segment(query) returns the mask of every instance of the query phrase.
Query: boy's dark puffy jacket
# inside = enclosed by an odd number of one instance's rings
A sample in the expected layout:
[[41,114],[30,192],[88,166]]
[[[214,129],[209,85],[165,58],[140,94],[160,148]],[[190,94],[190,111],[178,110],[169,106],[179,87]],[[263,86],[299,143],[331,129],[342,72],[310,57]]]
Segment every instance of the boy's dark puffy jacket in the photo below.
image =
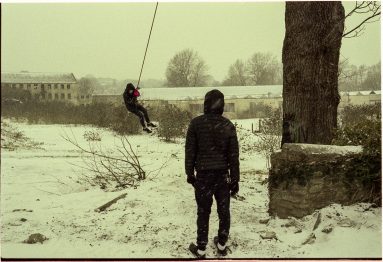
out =
[[204,104],[204,114],[193,119],[190,124],[187,133],[185,149],[185,169],[188,176],[194,175],[194,170],[198,172],[211,171],[224,171],[230,170],[231,183],[235,183],[239,182],[239,149],[236,131],[235,127],[230,120],[222,116],[224,105],[224,96],[219,90],[212,90],[206,94]]
[[125,105],[131,105],[137,103],[137,97],[140,95],[138,91],[134,86],[132,83],[128,83],[125,90],[123,94],[123,98],[124,98]]

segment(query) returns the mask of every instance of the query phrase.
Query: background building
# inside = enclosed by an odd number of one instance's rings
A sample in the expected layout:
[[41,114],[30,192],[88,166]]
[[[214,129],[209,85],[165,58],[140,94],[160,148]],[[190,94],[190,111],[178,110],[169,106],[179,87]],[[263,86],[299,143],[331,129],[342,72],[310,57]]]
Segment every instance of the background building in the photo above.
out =
[[30,91],[33,98],[43,101],[53,101],[53,100],[70,102],[76,104],[87,104],[91,102],[91,95],[79,95],[79,87],[76,79],[73,73],[41,73],[21,72],[19,73],[1,73],[1,88],[18,88]]
[[[140,89],[141,96],[139,101],[152,108],[167,104],[173,104],[180,108],[191,112],[194,114],[199,114],[203,112],[204,95],[209,91],[213,89],[219,89],[225,96],[225,115],[231,118],[240,118],[263,117],[258,113],[266,106],[276,109],[282,107],[282,85],[273,85],[269,86],[235,86],[213,87],[191,87],[169,88],[146,88]],[[361,91],[357,92],[340,92],[341,100],[338,108],[341,110],[348,105],[355,105],[380,103],[381,99],[381,91]],[[93,95],[93,103],[109,103],[115,105],[123,104],[122,91],[119,95],[111,95],[97,94]]]

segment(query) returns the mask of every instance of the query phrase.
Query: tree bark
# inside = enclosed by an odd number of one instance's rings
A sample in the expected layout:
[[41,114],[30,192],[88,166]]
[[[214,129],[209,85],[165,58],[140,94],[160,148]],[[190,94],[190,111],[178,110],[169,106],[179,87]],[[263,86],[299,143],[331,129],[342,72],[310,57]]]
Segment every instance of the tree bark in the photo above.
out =
[[337,125],[337,109],[340,98],[338,90],[338,66],[345,14],[341,2],[332,2],[313,1],[311,2],[286,2],[285,17],[285,24],[286,30],[282,53],[283,71],[283,128],[282,143],[297,143],[330,144],[333,137],[333,132]]

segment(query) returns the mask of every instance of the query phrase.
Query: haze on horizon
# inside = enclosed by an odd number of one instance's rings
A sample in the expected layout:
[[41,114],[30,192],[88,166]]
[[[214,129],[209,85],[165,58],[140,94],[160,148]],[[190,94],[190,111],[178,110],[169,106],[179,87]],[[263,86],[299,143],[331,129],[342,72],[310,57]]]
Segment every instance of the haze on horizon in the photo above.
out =
[[[2,4],[1,68],[3,72],[18,72],[24,70],[32,72],[73,72],[77,78],[90,74],[99,77],[110,77],[118,79],[137,79],[139,74],[155,6],[153,2],[149,3],[20,3]],[[271,52],[280,60],[285,30],[284,25],[285,2],[278,2],[188,3],[179,3],[160,2],[142,77],[144,79],[165,79],[165,73],[169,60],[178,52],[186,48],[190,48],[198,52],[208,65],[210,75],[221,82],[227,74],[229,66],[237,59],[247,60],[254,52]],[[380,61],[380,21],[367,25],[363,35],[357,38],[342,39],[341,58],[347,58],[350,64],[361,65],[372,65]],[[357,23],[361,18],[352,18],[346,21],[346,26]],[[355,2],[343,2],[346,12],[352,8]]]

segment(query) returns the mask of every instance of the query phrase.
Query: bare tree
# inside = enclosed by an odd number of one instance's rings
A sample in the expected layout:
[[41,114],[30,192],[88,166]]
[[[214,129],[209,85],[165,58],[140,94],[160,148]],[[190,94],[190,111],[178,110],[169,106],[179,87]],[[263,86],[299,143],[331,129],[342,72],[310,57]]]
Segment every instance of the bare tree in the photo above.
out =
[[229,68],[228,75],[226,79],[224,80],[223,85],[228,86],[246,86],[248,82],[247,72],[246,65],[242,60],[238,59],[237,59],[234,64],[232,64]]
[[345,14],[341,2],[335,1],[324,2],[320,1],[304,1],[300,2],[286,2],[285,19],[286,30],[282,52],[283,70],[283,126],[282,143],[299,143],[330,144],[333,136],[333,131],[337,126],[337,109],[340,99],[338,88],[338,70],[340,50],[344,27]]
[[191,82],[191,86],[202,86],[206,85],[210,76],[206,74],[207,70],[207,67],[205,63],[202,59],[197,59],[197,61],[194,67],[192,67]]
[[343,35],[344,38],[348,38],[357,37],[363,34],[366,24],[376,22],[380,20],[381,8],[380,1],[356,1],[354,7],[346,14],[344,19],[350,18],[352,16],[359,16],[361,19],[355,25],[349,26],[345,24]]
[[99,85],[99,83],[97,79],[94,77],[89,76],[85,77],[82,77],[82,78],[78,80],[80,94],[89,95],[87,94],[92,94]]
[[348,72],[349,64],[348,59],[341,59],[339,60],[338,71],[338,78],[340,82],[342,79],[349,78]]
[[179,52],[169,61],[168,66],[166,71],[167,85],[170,87],[182,87],[199,86],[205,86],[208,78],[207,71],[207,66],[203,59],[199,57],[198,53],[190,49],[186,49]]
[[253,54],[251,58],[247,62],[247,71],[248,77],[250,84],[255,85],[260,85],[277,84],[278,80],[278,71],[279,67],[278,62],[275,56],[270,53],[260,53],[258,52]]
[[350,65],[347,60],[343,60],[339,63],[338,80],[339,86],[339,90],[344,91],[372,90],[379,90],[381,87],[381,83],[380,81],[381,77],[380,62],[376,64],[371,66],[361,65],[358,67],[354,65]]
[[362,84],[362,89],[367,90],[380,90],[381,88],[381,64],[380,62],[368,68],[367,71],[366,77]]
[[357,67],[353,65],[350,65],[348,59],[344,58],[340,59],[338,67],[338,87],[340,91],[353,91],[355,88],[356,84],[354,83],[359,73]]

